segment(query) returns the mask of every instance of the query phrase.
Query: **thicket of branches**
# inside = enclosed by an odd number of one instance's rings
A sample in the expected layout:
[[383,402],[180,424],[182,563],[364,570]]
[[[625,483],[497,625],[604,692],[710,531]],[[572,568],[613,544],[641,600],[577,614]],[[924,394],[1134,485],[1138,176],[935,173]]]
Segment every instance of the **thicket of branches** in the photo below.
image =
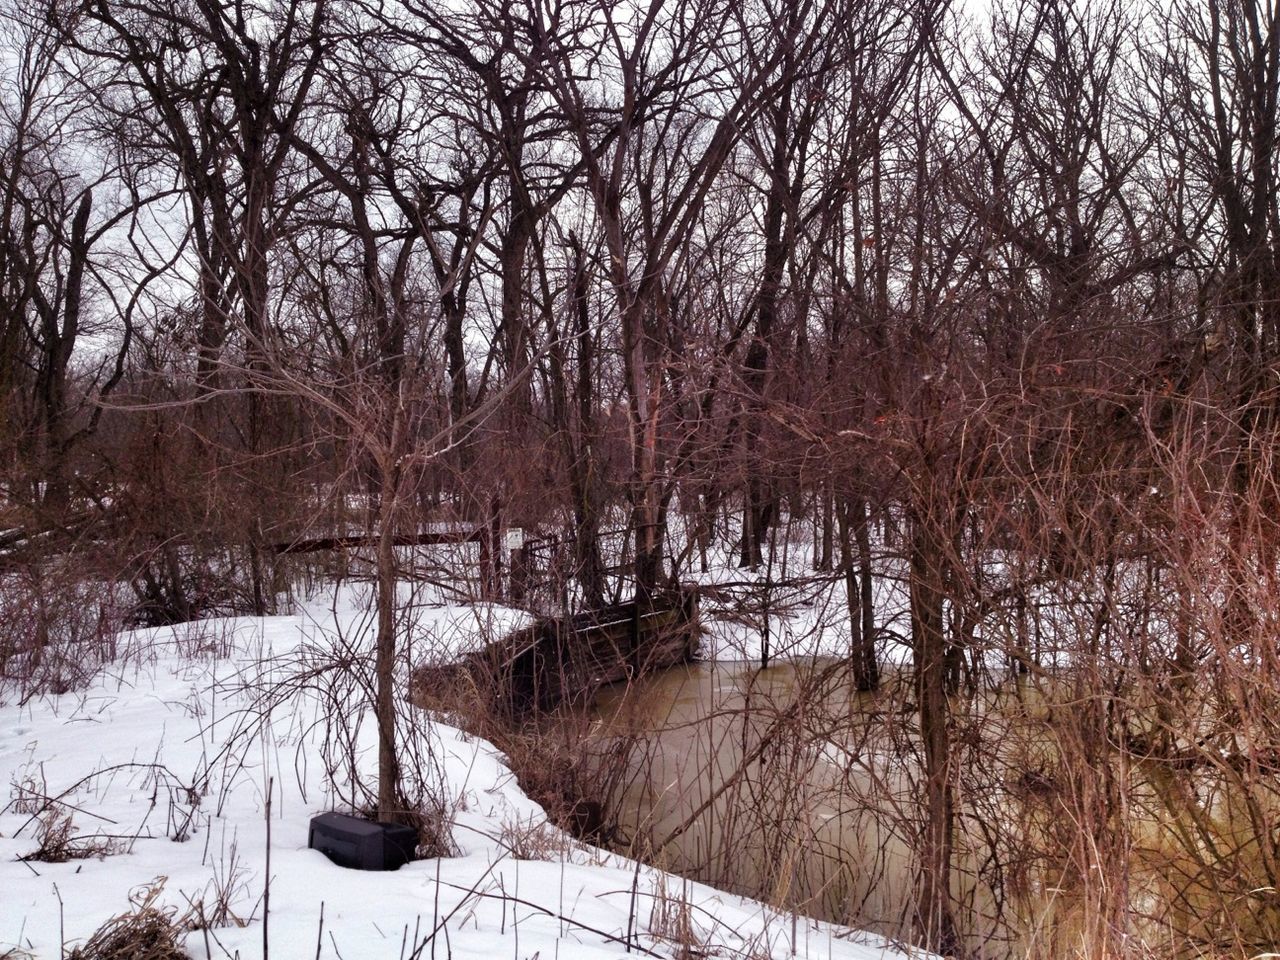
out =
[[[1035,685],[1052,719],[1037,795],[1074,832],[1044,857],[1042,881],[1072,877],[1081,899],[1080,951],[1106,957],[1130,951],[1142,917],[1205,953],[1276,941],[1280,846],[1271,824],[1277,763],[1277,376],[1280,372],[1280,6],[1260,0],[1174,0],[1172,4],[1006,0],[970,12],[942,0],[366,1],[358,0],[4,0],[0,167],[0,555],[4,576],[0,665],[60,672],[49,651],[101,644],[118,623],[170,623],[217,611],[273,611],[299,574],[288,546],[309,537],[367,533],[376,547],[381,683],[390,686],[397,539],[445,521],[481,530],[480,595],[502,590],[500,530],[518,525],[552,543],[563,601],[575,606],[659,590],[727,552],[745,569],[767,564],[782,523],[813,523],[813,565],[845,583],[855,681],[865,691],[880,684],[887,636],[874,604],[874,578],[893,568],[909,583],[910,661],[920,766],[916,935],[935,949],[975,949],[957,931],[957,835],[973,828],[962,766],[1010,759],[992,747],[975,705],[1009,673]],[[1137,851],[1128,770],[1140,766],[1148,801],[1176,823],[1186,880],[1171,879],[1158,911],[1125,881]]]

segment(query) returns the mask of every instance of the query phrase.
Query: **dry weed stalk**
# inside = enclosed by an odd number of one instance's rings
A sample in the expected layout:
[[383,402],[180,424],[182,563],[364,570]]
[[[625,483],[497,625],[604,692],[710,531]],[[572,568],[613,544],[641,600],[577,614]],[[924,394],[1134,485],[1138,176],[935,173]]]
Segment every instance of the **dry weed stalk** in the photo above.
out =
[[683,882],[678,896],[673,894],[668,885],[666,877],[661,875],[654,878],[650,895],[651,903],[647,928],[649,935],[668,946],[675,960],[701,960],[716,954],[707,937],[703,936],[693,918],[693,910],[688,897],[687,882]]

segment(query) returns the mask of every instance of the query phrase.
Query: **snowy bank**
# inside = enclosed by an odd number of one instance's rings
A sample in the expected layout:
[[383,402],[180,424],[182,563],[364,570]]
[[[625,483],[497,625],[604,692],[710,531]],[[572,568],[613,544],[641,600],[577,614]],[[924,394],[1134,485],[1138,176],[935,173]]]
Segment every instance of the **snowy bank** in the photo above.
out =
[[[358,780],[374,767],[373,728],[358,706],[338,728],[331,722],[339,706],[317,693],[341,688],[298,683],[296,695],[264,697],[276,680],[296,681],[307,652],[363,643],[367,615],[358,601],[288,617],[246,618],[130,635],[121,639],[131,656],[82,690],[0,707],[0,957],[59,958],[150,887],[163,887],[155,900],[178,916],[212,921],[187,934],[185,948],[195,958],[299,958],[533,958],[680,955],[682,942],[712,956],[874,958],[909,956],[872,936],[791,915],[647,868],[573,840],[548,824],[491,745],[437,721],[420,724],[416,748],[432,758],[453,823],[454,857],[414,862],[394,873],[371,874],[340,869],[306,846],[309,817],[359,800]],[[477,616],[511,620],[510,612],[441,607],[429,614],[423,628],[437,642],[460,645]],[[62,846],[91,856],[59,862],[26,860],[41,844],[56,845],[59,828],[76,831]]]

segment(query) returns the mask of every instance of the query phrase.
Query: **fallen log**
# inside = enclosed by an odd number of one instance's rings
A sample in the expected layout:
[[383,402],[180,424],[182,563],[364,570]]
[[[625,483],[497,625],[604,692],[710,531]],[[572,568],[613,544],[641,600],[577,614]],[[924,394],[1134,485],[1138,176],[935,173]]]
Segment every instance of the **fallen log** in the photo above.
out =
[[517,722],[567,705],[587,703],[604,685],[636,679],[652,672],[696,660],[700,636],[698,594],[694,587],[684,586],[643,601],[630,601],[566,617],[543,619],[453,663],[419,668],[415,673],[416,699],[427,704],[440,699],[435,694],[464,683],[510,721]]
[[[316,537],[285,542],[272,545],[273,552],[278,555],[302,554],[323,551],[376,546],[380,538],[375,534]],[[482,527],[471,527],[452,530],[438,530],[409,534],[395,534],[392,541],[395,546],[419,546],[478,542],[482,535]]]

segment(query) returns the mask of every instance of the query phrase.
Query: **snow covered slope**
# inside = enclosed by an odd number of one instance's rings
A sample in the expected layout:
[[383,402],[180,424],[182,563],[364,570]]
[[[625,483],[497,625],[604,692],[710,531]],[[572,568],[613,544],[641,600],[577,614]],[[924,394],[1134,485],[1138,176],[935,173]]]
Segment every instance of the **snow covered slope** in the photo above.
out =
[[[241,619],[135,634],[122,639],[134,653],[83,690],[0,708],[0,956],[58,958],[153,885],[163,886],[157,901],[181,916],[220,914],[215,925],[189,932],[185,947],[194,958],[261,958],[266,937],[275,960],[439,958],[595,958],[633,955],[679,956],[682,941],[712,956],[886,958],[908,956],[868,935],[788,915],[581,845],[547,824],[492,746],[441,723],[426,722],[416,733],[437,763],[454,822],[455,857],[415,862],[394,873],[370,874],[341,869],[306,847],[308,819],[355,796],[348,770],[373,771],[372,722],[333,724],[332,686],[305,682],[306,651],[360,640],[363,611],[356,604],[292,617]],[[70,845],[100,850],[100,855],[59,863],[24,861],[68,817],[76,834]],[[461,637],[476,610],[460,607],[435,611],[436,638],[448,627]],[[264,715],[264,693],[279,679],[296,684],[296,695],[274,697],[270,714]],[[269,901],[264,900],[270,827]]]

